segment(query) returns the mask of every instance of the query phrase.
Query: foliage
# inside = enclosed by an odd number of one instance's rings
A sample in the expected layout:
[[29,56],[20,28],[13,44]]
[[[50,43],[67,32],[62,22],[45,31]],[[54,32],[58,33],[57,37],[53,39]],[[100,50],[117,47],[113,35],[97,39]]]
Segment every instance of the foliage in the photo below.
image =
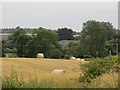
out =
[[73,35],[73,33],[72,29],[65,28],[62,28],[58,29],[58,40],[73,40],[74,39],[72,33]]
[[104,73],[114,72],[118,72],[118,59],[117,61],[118,57],[113,58],[115,57],[112,58],[108,57],[107,58],[101,59],[98,58],[98,59],[93,60],[88,63],[83,65],[82,68],[83,76],[80,76],[80,82],[82,82],[87,83],[85,82],[90,83],[92,79],[97,78],[95,77],[99,76]]
[[78,45],[78,44],[73,42],[69,42],[67,45],[66,50],[67,54],[70,54],[68,55],[78,57],[79,56]]
[[57,59],[62,57],[63,55],[63,53],[58,49],[53,49],[55,50],[51,50],[50,53],[50,57],[53,58]]
[[11,48],[7,48],[3,51],[6,53],[17,53],[17,49],[16,48],[10,49]]
[[50,56],[49,52],[54,49],[55,49],[55,47],[57,44],[57,34],[51,30],[40,27],[41,28],[39,28],[35,30],[34,31],[32,35],[32,37],[33,37],[31,42],[29,44],[29,48],[30,52],[29,50],[29,55],[33,57],[36,57],[37,53],[44,53],[45,55],[45,57],[50,57]]
[[101,22],[93,20],[89,21],[85,22],[87,23],[83,23],[83,29],[81,33],[80,42],[80,48],[81,52],[80,50],[81,53],[79,54],[84,55],[91,55],[93,57],[103,57],[108,55],[108,52],[106,46],[106,42],[110,40],[117,39],[115,38],[114,38],[116,34],[114,29],[111,23],[107,22]]
[[[2,57],[5,57],[5,53],[13,52],[16,53],[17,51],[16,49],[15,51],[15,47],[14,49],[10,42],[6,40],[2,40]],[[9,50],[8,51],[8,49],[9,49]]]
[[9,48],[5,48],[3,54],[4,52],[4,56],[9,57],[17,57],[17,49],[15,48],[11,49]]
[[[2,56],[5,56],[6,48],[12,49],[15,48],[17,49],[17,56],[22,57],[36,57],[37,53],[44,53],[46,58],[47,57],[50,58],[50,51],[56,49],[60,50],[64,55],[65,58],[69,58],[71,56],[79,57],[81,58],[100,57],[104,57],[110,55],[117,55],[120,51],[119,46],[120,48],[120,34],[120,30],[114,28],[111,22],[103,22],[92,20],[90,20],[85,23],[83,23],[83,28],[81,32],[82,33],[76,32],[75,33],[72,29],[64,28],[59,28],[59,29],[55,31],[49,30],[51,29],[42,28],[42,27],[34,29],[24,28],[20,28],[19,26],[16,28],[12,30],[13,29],[9,29],[6,31],[4,32],[9,32],[9,30],[14,33],[9,37],[7,41],[2,41],[2,46],[3,44],[2,51]],[[62,42],[61,46],[56,43],[60,40],[68,40],[69,43],[66,47],[66,43]],[[78,35],[77,40],[79,41],[78,43],[74,43],[74,39],[76,39],[72,36],[77,34]],[[27,32],[32,32],[32,35],[28,35]],[[73,43],[69,41],[73,39]]]
[[71,55],[67,54],[65,54],[64,57],[66,59],[70,59]]
[[51,30],[40,27],[40,28],[34,30],[32,36],[28,35],[27,34],[25,30],[26,29],[22,29],[18,27],[17,27],[13,34],[9,37],[7,43],[10,43],[10,45],[12,48],[16,48],[17,50],[17,55],[20,57],[36,57],[37,53],[44,53],[45,55],[45,57],[50,57],[50,56],[49,52],[57,46],[57,34]]
[[8,77],[4,80],[3,81],[3,87],[14,89],[12,88],[19,88],[17,87],[22,88],[24,83],[22,78],[20,81],[17,74],[14,70],[12,66],[12,71],[10,75],[10,77]]
[[28,53],[29,55],[28,51],[29,53],[28,46],[29,44],[32,39],[32,37],[27,35],[23,35],[19,36],[19,37],[17,41],[17,47],[18,53],[17,53],[19,57],[28,57]]
[[117,39],[118,37],[118,53],[120,53],[120,30],[118,30]]
[[27,44],[28,45],[30,38],[30,36],[26,35],[26,31],[23,29],[18,27],[17,27],[15,32],[14,30],[14,33],[8,38],[8,42],[9,41],[11,45],[9,45],[13,48],[16,48],[17,50],[17,54],[19,57],[23,57],[27,55],[25,55],[26,53],[27,46],[26,48]]
[[5,57],[13,58],[18,56],[17,55],[16,53],[15,53],[5,53]]
[[17,44],[17,41],[20,36],[25,35],[26,35],[26,31],[23,29],[18,27],[17,29],[16,27],[16,29],[8,39],[8,40],[12,40],[11,42],[16,48]]
[[112,55],[116,55],[118,51],[117,49],[118,41],[117,39],[113,39],[106,42],[106,48],[107,48],[109,52],[110,50]]

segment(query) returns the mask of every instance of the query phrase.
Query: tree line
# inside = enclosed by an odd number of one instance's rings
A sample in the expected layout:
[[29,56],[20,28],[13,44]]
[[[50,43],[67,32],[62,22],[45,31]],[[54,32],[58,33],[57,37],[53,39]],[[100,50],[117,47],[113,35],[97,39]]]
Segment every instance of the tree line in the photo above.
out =
[[[52,30],[40,27],[33,30],[31,35],[27,35],[27,31],[25,29],[18,27],[15,30],[12,34],[13,35],[9,36],[8,40],[4,41],[3,39],[2,44],[2,49],[3,55],[1,56],[5,56],[5,53],[16,53],[18,57],[36,57],[37,53],[44,53],[46,58],[65,58],[69,59],[72,56],[84,58],[93,57],[104,57],[110,55],[116,55],[120,52],[119,47],[120,49],[120,40],[119,42],[120,36],[120,30],[116,29],[110,22],[103,22],[92,20],[86,21],[88,22],[83,23],[83,27],[82,30],[77,38],[74,38],[73,35],[74,31],[72,29],[64,28],[60,28],[57,30]],[[62,49],[60,44],[57,42],[62,40],[79,40],[79,43],[77,43],[71,42],[67,44],[67,48],[66,46],[64,49]]]

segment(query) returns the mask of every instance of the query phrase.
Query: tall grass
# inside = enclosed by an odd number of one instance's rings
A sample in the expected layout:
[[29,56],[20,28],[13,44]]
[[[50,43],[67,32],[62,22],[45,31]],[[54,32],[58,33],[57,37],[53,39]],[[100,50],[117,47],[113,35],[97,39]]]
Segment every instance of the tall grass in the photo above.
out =
[[8,77],[4,78],[3,83],[3,88],[80,88],[81,86],[78,80],[79,79],[75,77],[71,78],[70,76],[64,75],[46,75],[42,76],[41,74],[41,78],[38,78],[36,72],[35,75],[33,77],[31,76],[27,79],[23,78],[22,76],[20,77],[19,78],[16,72],[12,70],[10,77]]
[[118,60],[118,56],[111,56],[113,57],[98,58],[91,59],[87,59],[89,62],[90,60],[90,62],[81,66],[81,70],[82,74],[79,79],[80,79],[80,82],[83,83],[84,87],[103,87],[101,88],[105,87],[109,88],[113,87],[114,88],[118,88],[118,79],[119,67]]
[[31,76],[27,79],[25,79],[25,78],[21,76],[22,77],[18,77],[17,73],[14,71],[12,71],[10,77],[8,77],[4,78],[3,83],[3,88],[117,88],[118,86],[118,73],[116,73],[104,74],[100,76],[95,79],[92,80],[91,83],[87,84],[89,83],[84,83],[80,82],[82,83],[79,82],[79,78],[75,77],[71,78],[70,76],[64,75],[45,75],[40,77],[42,78],[38,78],[36,73],[32,78]]
[[89,86],[89,87],[96,88],[118,88],[118,73],[108,73],[110,74],[106,73],[102,75],[93,80],[92,81]]
[[[89,67],[90,70],[95,69],[94,70],[95,72],[96,68],[94,69],[94,65],[96,63],[96,65],[98,65],[100,69],[99,69],[101,72],[101,63],[104,66],[102,70],[103,71],[105,71],[105,72],[100,74],[96,76],[95,77],[96,78],[91,78],[90,77],[91,81],[90,83],[86,83],[84,82],[85,79],[86,81],[86,76],[83,81],[82,79],[83,82],[79,82],[79,77],[80,75],[67,74],[67,73],[59,75],[54,75],[49,73],[45,75],[39,74],[39,77],[36,71],[35,69],[34,71],[34,75],[29,75],[28,79],[27,77],[26,79],[25,77],[21,75],[21,76],[15,71],[13,65],[12,68],[11,73],[9,77],[4,77],[3,80],[3,88],[118,88],[118,64],[117,66],[110,67],[110,71],[111,69],[111,67],[113,72],[106,73],[106,71],[107,69],[109,72],[108,68],[109,70],[108,66],[110,65],[110,66],[112,65],[108,63],[110,62],[105,61],[109,59],[109,56],[108,58],[104,58],[104,61],[99,63],[98,64],[99,59],[97,62],[93,63],[95,62],[91,61],[93,62],[92,66]],[[111,59],[110,63],[115,63],[116,66],[116,64],[118,61],[117,62],[117,57],[112,57],[112,61]],[[87,76],[87,78],[89,74],[91,77],[91,71],[90,73],[87,74]],[[107,64],[107,68],[105,68],[106,66]],[[113,67],[115,67],[115,69],[113,69]],[[90,68],[92,68],[92,69],[90,69]],[[96,75],[96,73],[94,74]],[[93,73],[92,74],[93,76]]]

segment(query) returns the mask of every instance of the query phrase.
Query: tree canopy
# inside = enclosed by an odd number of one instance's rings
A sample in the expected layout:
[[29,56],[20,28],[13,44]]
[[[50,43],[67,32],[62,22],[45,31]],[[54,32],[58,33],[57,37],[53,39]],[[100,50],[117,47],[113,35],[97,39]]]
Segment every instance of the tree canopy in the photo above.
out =
[[59,28],[58,31],[58,40],[73,40],[74,39],[73,36],[73,30],[72,29],[64,28]]
[[[39,28],[31,29],[30,28],[30,32],[32,32],[29,36],[26,28],[20,28],[19,26],[13,30],[11,31],[13,32],[9,37],[7,41],[2,41],[3,46],[2,48],[2,52],[11,52],[11,51],[17,54],[18,57],[36,57],[37,53],[44,53],[45,57],[52,58],[67,58],[67,60],[70,56],[81,57],[102,57],[110,55],[117,55],[120,51],[120,39],[120,30],[114,28],[114,26],[109,22],[103,22],[92,20],[86,21],[88,22],[83,23],[83,27],[81,32],[80,33],[76,32],[71,29],[65,28],[60,28],[57,30],[53,30],[40,27]],[[62,40],[66,40],[70,42],[70,43],[65,44],[67,43],[63,42],[62,42],[64,46],[66,44],[65,48],[63,50],[62,45],[62,44],[58,43]],[[77,34],[77,38],[76,39],[72,36]],[[5,56],[5,54],[2,54],[2,56]],[[11,30],[10,28],[9,30]]]
[[54,50],[57,43],[57,33],[56,33],[51,30],[40,27],[41,28],[39,28],[35,30],[34,31],[32,35],[33,36],[32,41],[31,41],[29,46],[30,46],[29,50],[30,48],[30,55],[35,57],[37,53],[44,53],[45,55],[45,56],[49,57],[49,53],[53,48]]
[[113,39],[115,35],[115,31],[111,23],[107,22],[101,22],[93,20],[89,21],[85,22],[87,23],[83,23],[83,28],[81,33],[80,42],[80,48],[82,48],[81,51],[83,55],[90,55],[94,57],[102,57],[107,55],[105,54],[109,53],[105,50],[107,50],[106,45],[106,41],[112,40]]

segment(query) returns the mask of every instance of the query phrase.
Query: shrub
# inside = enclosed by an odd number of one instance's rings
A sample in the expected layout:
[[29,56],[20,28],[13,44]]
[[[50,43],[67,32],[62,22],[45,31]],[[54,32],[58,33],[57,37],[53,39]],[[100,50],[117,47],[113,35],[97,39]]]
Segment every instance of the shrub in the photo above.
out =
[[14,49],[6,48],[4,51],[4,53],[17,53],[17,49],[13,48]]
[[55,49],[51,51],[50,54],[51,58],[53,58],[57,59],[62,57],[63,55],[63,54],[59,49]]
[[22,87],[24,83],[22,80],[24,79],[19,80],[19,79],[17,74],[14,70],[12,66],[12,71],[10,75],[11,76],[6,78],[2,81],[3,83],[2,87],[9,88],[12,90],[15,88],[22,88]]
[[91,81],[91,80],[104,73],[114,72],[118,72],[118,61],[116,56],[116,58],[114,57],[115,58],[110,60],[107,56],[107,58],[101,59],[92,60],[88,63],[83,65],[82,68],[83,76],[80,76],[80,82],[85,82],[90,83]]
[[69,54],[65,54],[64,57],[65,59],[69,59],[70,57],[70,55]]
[[12,58],[13,57],[17,57],[17,54],[13,53],[6,53],[5,56],[8,57]]

